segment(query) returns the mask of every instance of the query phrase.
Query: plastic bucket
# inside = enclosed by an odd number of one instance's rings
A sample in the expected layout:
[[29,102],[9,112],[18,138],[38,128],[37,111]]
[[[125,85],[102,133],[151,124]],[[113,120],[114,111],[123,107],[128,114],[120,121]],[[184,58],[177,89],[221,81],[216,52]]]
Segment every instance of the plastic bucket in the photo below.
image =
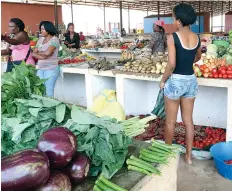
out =
[[232,160],[232,142],[221,142],[212,146],[210,150],[212,156],[213,156],[216,167],[220,175],[221,175],[227,179],[232,180],[232,165],[227,164],[223,161],[228,160]]

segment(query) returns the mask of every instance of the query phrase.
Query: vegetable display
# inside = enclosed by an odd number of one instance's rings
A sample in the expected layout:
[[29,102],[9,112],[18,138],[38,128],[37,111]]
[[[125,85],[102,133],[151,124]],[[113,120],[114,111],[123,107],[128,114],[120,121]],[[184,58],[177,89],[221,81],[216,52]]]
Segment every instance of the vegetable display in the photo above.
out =
[[21,151],[9,156],[2,158],[1,163],[1,189],[4,191],[17,191],[34,190],[39,187],[43,185],[49,178],[50,172],[48,159],[46,155],[38,150],[34,149],[32,150],[27,150]]
[[120,70],[124,72],[129,72],[147,74],[163,74],[167,65],[168,60],[168,56],[163,54],[164,53],[159,53],[159,55],[157,56],[146,56],[139,58],[134,61],[133,60],[126,63],[122,69]]
[[52,171],[50,175],[50,177],[46,183],[39,188],[35,190],[37,191],[71,191],[72,185],[71,187],[71,183],[68,177],[64,174],[57,171]]
[[16,111],[16,109],[14,101],[15,98],[25,98],[25,99],[29,98],[31,94],[44,95],[45,91],[45,87],[43,83],[46,81],[44,80],[40,80],[40,78],[36,75],[36,71],[35,67],[31,65],[26,65],[24,61],[21,65],[15,66],[15,68],[11,71],[13,72],[4,73],[1,78],[1,113],[4,114],[9,114],[10,116],[14,116]]
[[66,166],[71,160],[77,149],[77,140],[75,135],[69,130],[63,127],[58,127],[50,129],[42,134],[38,142],[37,148],[41,151],[45,153],[48,157],[52,168],[61,168]]
[[85,181],[88,175],[91,163],[88,157],[85,155],[79,152],[76,152],[74,156],[71,161],[62,171],[63,172],[68,175],[72,183],[77,184],[81,183]]

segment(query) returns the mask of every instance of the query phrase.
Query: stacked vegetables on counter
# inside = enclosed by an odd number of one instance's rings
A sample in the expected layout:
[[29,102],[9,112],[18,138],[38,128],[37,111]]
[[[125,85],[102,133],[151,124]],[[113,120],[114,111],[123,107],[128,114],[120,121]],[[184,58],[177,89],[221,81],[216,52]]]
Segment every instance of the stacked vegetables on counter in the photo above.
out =
[[168,161],[169,157],[175,157],[178,151],[179,147],[180,146],[174,145],[168,145],[164,143],[159,142],[153,139],[152,138],[152,143],[150,147],[148,149],[144,149],[140,150],[140,153],[139,158],[134,157],[136,156],[131,155],[129,160],[128,158],[126,162],[128,165],[128,170],[136,171],[147,175],[153,175],[151,174],[161,175],[161,173],[157,168],[153,166],[154,163],[163,164],[168,164]]
[[95,185],[93,189],[93,191],[127,191],[127,190],[113,183],[107,179],[103,176],[101,176],[103,175],[99,176],[98,180],[96,180]]

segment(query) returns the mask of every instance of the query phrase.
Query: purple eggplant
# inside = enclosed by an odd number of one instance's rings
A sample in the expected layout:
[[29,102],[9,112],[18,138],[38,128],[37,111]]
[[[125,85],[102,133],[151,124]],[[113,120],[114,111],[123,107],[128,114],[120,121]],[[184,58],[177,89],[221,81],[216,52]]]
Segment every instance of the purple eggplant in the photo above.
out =
[[51,168],[55,168],[57,169],[65,167],[71,160],[77,149],[77,141],[76,137],[71,131],[66,128],[62,127],[57,127],[55,128],[49,129],[49,130],[43,133],[39,140],[37,147],[40,151],[44,152],[48,156],[51,167]]
[[89,173],[90,165],[90,159],[85,155],[77,151],[75,155],[69,164],[65,167],[63,171],[70,179],[73,184],[78,184],[84,182],[87,177],[88,173]]
[[71,187],[72,188],[70,180],[67,175],[64,174],[57,171],[52,171],[49,180],[42,186],[35,191],[71,191]]
[[46,183],[49,178],[50,174],[50,169],[48,157],[43,153],[36,149],[27,150],[21,151],[9,156],[2,158],[1,163],[2,168],[1,169],[1,190],[4,191],[29,191],[34,190],[39,187],[45,183]]

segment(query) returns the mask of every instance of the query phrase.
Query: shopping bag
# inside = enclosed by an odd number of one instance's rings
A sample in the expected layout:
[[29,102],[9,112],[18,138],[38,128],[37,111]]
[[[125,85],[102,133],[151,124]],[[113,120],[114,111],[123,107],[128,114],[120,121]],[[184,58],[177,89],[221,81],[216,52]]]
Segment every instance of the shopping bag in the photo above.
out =
[[88,109],[92,112],[93,112],[99,117],[109,116],[109,117],[117,119],[119,121],[125,120],[126,118],[126,116],[124,111],[121,105],[117,102],[116,97],[116,92],[113,90],[103,90],[99,96],[95,99],[93,105]]
[[164,119],[166,116],[165,112],[164,99],[164,91],[165,90],[161,89],[158,94],[157,101],[156,99],[156,104],[152,112],[151,113],[162,119]]

